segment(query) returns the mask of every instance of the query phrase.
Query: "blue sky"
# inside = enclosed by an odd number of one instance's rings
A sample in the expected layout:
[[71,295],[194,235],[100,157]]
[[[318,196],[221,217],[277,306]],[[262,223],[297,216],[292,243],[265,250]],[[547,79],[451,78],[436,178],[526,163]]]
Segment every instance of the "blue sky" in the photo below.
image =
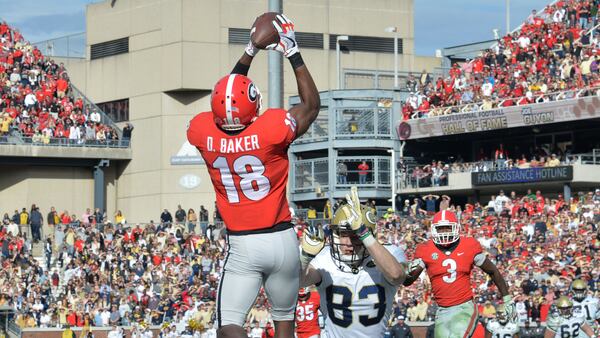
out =
[[[434,55],[435,49],[488,39],[493,37],[492,28],[500,28],[504,33],[505,23],[505,0],[414,0],[415,6],[415,36],[416,54],[421,55]],[[0,0],[0,17],[21,30],[26,38],[32,42],[36,42],[75,33],[85,31],[85,5],[100,0]],[[525,19],[532,9],[540,9],[552,0],[511,0],[511,26],[515,27]]]

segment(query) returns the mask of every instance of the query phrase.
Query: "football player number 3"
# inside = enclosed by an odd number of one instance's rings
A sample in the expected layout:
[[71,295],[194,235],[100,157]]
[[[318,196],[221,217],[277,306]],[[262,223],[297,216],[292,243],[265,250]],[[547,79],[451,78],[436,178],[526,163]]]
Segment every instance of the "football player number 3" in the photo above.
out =
[[456,279],[457,274],[456,271],[457,266],[456,261],[450,258],[443,260],[442,265],[443,267],[447,268],[448,275],[444,275],[442,278],[444,282],[449,283],[453,283]]
[[264,166],[260,159],[255,156],[249,155],[244,155],[233,161],[232,170],[240,178],[239,185],[239,190],[235,183],[231,169],[225,157],[219,157],[213,162],[212,166],[220,171],[222,183],[227,193],[227,196],[230,203],[240,203],[239,191],[240,191],[250,200],[258,201],[267,196],[270,190],[271,186],[268,178],[263,175],[265,170]]

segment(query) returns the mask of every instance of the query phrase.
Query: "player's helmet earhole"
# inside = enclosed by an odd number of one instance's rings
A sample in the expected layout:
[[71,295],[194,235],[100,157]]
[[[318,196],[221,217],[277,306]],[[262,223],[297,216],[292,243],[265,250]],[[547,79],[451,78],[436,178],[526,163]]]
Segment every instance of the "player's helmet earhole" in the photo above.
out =
[[224,104],[225,103],[224,100],[221,100],[221,104]]
[[234,100],[231,102],[234,104],[236,104],[236,101]]
[[243,84],[246,84],[246,81],[243,81]]
[[244,93],[244,91],[241,91],[242,96]]

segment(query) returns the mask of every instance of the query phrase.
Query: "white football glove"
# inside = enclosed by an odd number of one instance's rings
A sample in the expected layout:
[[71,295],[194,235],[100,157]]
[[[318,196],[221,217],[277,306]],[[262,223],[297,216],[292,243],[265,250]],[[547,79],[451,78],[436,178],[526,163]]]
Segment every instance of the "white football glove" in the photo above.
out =
[[503,297],[504,306],[504,310],[506,318],[512,323],[516,323],[517,321],[517,315],[516,306],[514,301],[510,295],[507,295]]
[[408,268],[409,273],[411,273],[420,268],[424,269],[425,268],[425,264],[423,260],[421,258],[417,258],[411,261],[410,262]]
[[265,47],[265,49],[270,50],[275,50],[280,52],[287,58],[299,52],[298,45],[295,36],[294,25],[292,21],[283,14],[279,14],[275,17],[278,19],[272,21],[273,25],[278,32],[280,38],[278,43],[271,44]]
[[352,185],[351,189],[350,194],[347,194],[346,197],[347,204],[350,208],[345,208],[343,209],[346,215],[346,220],[350,223],[351,227],[355,232],[360,230],[360,229],[363,224],[361,207],[360,202],[358,195],[357,187]]
[[302,237],[301,245],[303,254],[307,255],[310,257],[314,257],[323,249],[325,242],[324,233],[323,229],[316,226],[310,225],[304,229]]
[[[245,49],[245,53],[249,55],[250,57],[254,57],[258,52],[261,49],[259,49],[253,45],[252,41],[250,40],[247,45]],[[252,34],[256,29],[257,28],[253,27],[251,32],[251,36]]]

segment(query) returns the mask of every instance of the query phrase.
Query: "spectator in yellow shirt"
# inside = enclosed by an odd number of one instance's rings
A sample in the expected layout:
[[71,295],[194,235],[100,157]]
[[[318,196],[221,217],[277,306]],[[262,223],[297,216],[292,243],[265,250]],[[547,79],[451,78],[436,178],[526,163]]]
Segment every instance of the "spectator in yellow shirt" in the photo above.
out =
[[26,210],[26,208],[23,208],[21,213],[19,214],[20,224],[21,225],[28,225],[29,219],[29,215]]
[[560,161],[555,154],[552,154],[550,160],[547,161],[546,164],[547,167],[555,167],[560,165]]

